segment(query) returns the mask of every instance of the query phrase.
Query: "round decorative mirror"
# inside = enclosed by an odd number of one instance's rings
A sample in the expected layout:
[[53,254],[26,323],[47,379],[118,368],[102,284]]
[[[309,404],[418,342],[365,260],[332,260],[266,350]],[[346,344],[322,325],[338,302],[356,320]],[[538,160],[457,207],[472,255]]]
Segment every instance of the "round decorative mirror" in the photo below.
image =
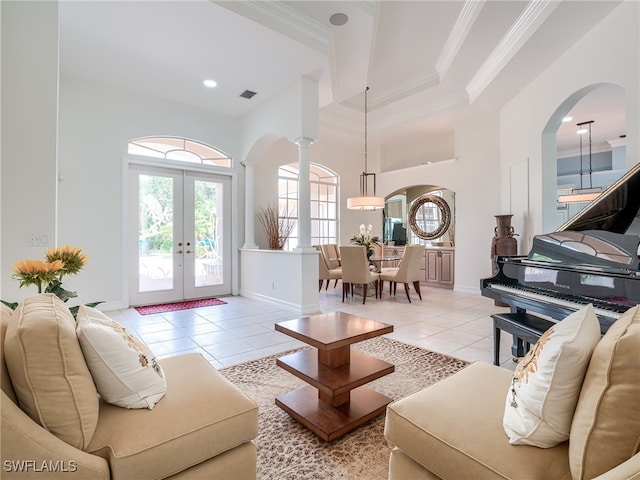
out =
[[446,201],[441,197],[429,194],[424,194],[415,199],[409,210],[408,219],[411,230],[420,238],[426,240],[431,240],[439,238],[449,229],[451,222],[451,211]]

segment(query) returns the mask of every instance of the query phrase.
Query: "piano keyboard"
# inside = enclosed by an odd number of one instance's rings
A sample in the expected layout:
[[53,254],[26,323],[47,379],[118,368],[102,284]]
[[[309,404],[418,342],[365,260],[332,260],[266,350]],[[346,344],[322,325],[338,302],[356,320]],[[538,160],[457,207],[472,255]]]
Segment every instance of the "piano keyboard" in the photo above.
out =
[[593,304],[596,315],[616,320],[630,307],[597,299],[568,295],[558,296],[558,292],[552,291],[548,294],[542,289],[525,288],[521,286],[516,287],[495,283],[491,283],[490,288],[500,291],[512,294],[516,296],[561,306],[577,310],[590,303]]

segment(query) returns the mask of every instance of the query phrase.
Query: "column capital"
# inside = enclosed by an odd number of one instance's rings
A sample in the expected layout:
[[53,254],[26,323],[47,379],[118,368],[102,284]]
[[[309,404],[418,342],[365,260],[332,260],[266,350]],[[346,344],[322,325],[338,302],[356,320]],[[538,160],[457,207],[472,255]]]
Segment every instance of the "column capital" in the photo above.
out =
[[307,147],[311,145],[311,144],[315,142],[315,139],[310,138],[306,137],[299,137],[292,141],[300,147]]

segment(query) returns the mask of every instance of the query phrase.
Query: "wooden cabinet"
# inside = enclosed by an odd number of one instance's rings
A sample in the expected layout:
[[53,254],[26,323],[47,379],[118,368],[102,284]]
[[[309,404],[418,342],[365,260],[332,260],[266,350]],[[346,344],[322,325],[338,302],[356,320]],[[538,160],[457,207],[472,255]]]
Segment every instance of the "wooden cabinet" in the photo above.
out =
[[426,247],[423,259],[423,265],[421,265],[421,282],[428,286],[432,286],[452,289],[454,285],[454,255],[455,251],[453,247]]

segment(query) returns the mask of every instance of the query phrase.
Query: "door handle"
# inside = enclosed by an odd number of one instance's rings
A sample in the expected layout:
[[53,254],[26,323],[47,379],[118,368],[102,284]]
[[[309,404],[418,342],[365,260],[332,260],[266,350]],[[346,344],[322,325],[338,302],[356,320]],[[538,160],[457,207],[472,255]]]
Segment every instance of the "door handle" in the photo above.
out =
[[184,253],[188,254],[193,253],[192,251],[188,250]]
[[179,250],[175,253],[180,254],[184,253],[183,252],[182,250]]

